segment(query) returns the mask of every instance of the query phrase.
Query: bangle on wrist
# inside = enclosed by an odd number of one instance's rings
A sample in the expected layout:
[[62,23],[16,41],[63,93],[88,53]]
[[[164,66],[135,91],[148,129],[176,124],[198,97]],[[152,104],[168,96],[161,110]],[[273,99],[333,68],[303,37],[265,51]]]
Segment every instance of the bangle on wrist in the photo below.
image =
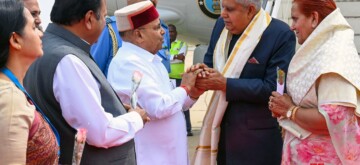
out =
[[186,87],[188,86],[183,85],[179,86],[181,87],[185,90],[187,94],[190,98],[190,99],[195,100],[196,100],[200,97],[197,97],[197,98],[190,95],[190,90]]
[[301,107],[297,106],[292,110],[291,118],[290,119],[294,121],[295,119],[296,114],[297,110]]

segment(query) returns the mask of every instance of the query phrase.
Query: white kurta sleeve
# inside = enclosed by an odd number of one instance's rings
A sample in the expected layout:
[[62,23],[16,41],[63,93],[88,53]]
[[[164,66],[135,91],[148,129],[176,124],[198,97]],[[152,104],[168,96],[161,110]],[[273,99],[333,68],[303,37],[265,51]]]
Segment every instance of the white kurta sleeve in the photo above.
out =
[[116,117],[109,113],[105,112],[101,104],[101,97],[99,89],[99,85],[92,75],[90,71],[84,63],[80,59],[73,55],[67,55],[61,60],[56,69],[54,77],[53,89],[55,97],[61,106],[63,116],[70,126],[76,129],[79,128],[85,128],[88,130],[87,139],[88,144],[98,147],[107,148],[123,144],[134,138],[136,132],[140,130],[143,126],[143,122],[141,117],[137,112],[132,112]]
[[197,100],[194,100],[192,99],[188,96],[184,103],[183,108],[182,107],[183,111],[186,111],[190,109]]
[[[184,89],[180,87],[173,89],[170,86],[170,81],[166,70],[159,59],[158,61],[153,55],[144,56],[145,53],[136,55],[128,53],[130,54],[122,54],[118,57],[116,56],[112,61],[109,68],[108,80],[118,95],[124,103],[130,103],[130,95],[132,83],[131,80],[132,74],[135,70],[139,71],[144,75],[137,91],[138,101],[138,105],[146,110],[150,118],[153,120],[161,119],[169,117],[180,111],[193,105],[195,101],[191,100]],[[155,58],[155,61],[150,59]],[[119,57],[123,56],[123,58]]]

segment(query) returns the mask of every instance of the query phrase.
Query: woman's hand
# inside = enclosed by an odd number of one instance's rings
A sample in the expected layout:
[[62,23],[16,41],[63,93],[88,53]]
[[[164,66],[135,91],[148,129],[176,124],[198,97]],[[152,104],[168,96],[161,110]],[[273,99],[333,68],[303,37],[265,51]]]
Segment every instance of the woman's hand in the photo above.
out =
[[274,117],[278,117],[282,116],[286,117],[286,114],[289,109],[296,105],[292,102],[292,98],[288,95],[285,92],[284,95],[282,95],[279,93],[274,91],[273,93],[272,91],[272,96],[270,96],[269,101],[269,108],[271,112],[272,112]]

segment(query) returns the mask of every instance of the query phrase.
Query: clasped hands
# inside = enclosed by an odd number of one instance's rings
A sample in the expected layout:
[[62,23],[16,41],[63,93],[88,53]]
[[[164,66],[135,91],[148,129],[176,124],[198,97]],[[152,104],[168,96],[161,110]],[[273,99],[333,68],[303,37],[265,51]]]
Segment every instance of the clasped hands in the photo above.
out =
[[183,82],[185,77],[189,76],[193,78],[191,86],[192,84],[195,89],[196,89],[194,93],[197,94],[201,93],[199,96],[204,92],[208,90],[220,90],[225,92],[226,90],[226,83],[227,79],[218,71],[216,69],[210,68],[206,65],[202,63],[199,63],[195,65],[190,66],[192,67],[187,68],[186,72],[183,75]]
[[285,92],[282,96],[280,93],[273,91],[271,96],[269,98],[268,106],[270,111],[272,112],[272,116],[276,118],[281,117],[286,117],[286,113],[292,108],[290,107],[296,106],[293,102],[291,97],[287,94]]

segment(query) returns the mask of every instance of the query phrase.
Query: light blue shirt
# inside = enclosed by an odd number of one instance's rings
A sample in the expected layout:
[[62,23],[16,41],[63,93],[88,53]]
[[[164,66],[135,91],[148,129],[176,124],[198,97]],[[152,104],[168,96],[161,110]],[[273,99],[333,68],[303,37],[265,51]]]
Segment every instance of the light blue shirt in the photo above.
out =
[[[91,54],[93,58],[105,76],[107,76],[108,68],[112,59],[114,55],[113,53],[113,49],[112,38],[111,38],[108,26],[106,25],[97,41],[91,48]],[[115,16],[110,16],[112,17],[107,17],[106,22],[106,24],[110,24],[114,30],[116,37],[118,41],[118,47],[119,49],[122,45],[122,40],[117,29]]]
[[157,55],[160,57],[161,57],[163,65],[164,65],[168,72],[169,73],[171,72],[170,65],[170,37],[168,27],[165,22],[164,22],[161,20],[160,19],[161,27],[164,29],[165,33],[163,36],[164,37],[164,41],[162,47],[162,49],[158,51]]

